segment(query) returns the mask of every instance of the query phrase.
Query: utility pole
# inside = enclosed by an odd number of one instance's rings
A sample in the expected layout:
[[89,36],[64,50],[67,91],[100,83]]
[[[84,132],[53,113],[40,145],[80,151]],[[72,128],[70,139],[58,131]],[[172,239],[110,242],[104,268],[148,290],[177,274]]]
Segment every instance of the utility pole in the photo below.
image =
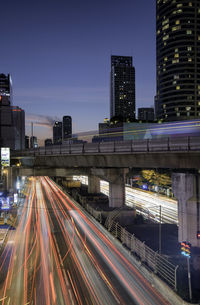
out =
[[162,224],[162,220],[161,211],[161,206],[160,204],[159,213],[160,217],[159,218],[159,254],[161,254],[162,244],[162,226],[161,228]]

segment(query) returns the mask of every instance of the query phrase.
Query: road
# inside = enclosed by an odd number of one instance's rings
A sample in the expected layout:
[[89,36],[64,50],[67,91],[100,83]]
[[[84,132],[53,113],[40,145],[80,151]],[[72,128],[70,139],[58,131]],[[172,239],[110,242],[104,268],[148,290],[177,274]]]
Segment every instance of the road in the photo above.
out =
[[[169,223],[174,224],[178,224],[178,205],[176,200],[168,198],[165,196],[150,192],[141,190],[127,186],[126,187],[126,199],[125,204],[131,207],[135,207],[138,213],[142,214],[145,217],[155,222]],[[100,183],[100,188],[101,192],[108,196],[109,196],[109,186],[108,182],[101,180]],[[82,183],[87,185],[88,181],[87,177],[83,176],[74,176],[74,179],[79,179]]]
[[[125,304],[156,305],[169,304],[144,278],[132,263],[131,257],[124,255],[124,250],[120,244],[115,242],[111,236],[82,209],[59,188],[53,181],[46,177],[41,178],[32,178],[30,183],[26,200],[18,216],[18,225],[16,230],[9,233],[7,245],[0,259],[0,273],[4,269],[5,275],[0,287],[0,300],[2,305],[58,305],[70,304],[91,305],[101,304],[106,305]],[[10,254],[5,259],[6,252]],[[7,265],[7,274],[5,271]]]

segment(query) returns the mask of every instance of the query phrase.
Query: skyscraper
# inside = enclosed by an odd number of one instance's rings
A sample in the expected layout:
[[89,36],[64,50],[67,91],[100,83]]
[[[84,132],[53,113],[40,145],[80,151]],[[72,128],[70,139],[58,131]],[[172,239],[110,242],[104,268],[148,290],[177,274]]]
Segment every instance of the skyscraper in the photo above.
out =
[[111,62],[110,85],[110,118],[116,116],[120,116],[125,121],[128,119],[132,120],[135,119],[135,70],[132,64],[132,57],[128,56],[111,56]]
[[7,106],[12,104],[12,82],[10,74],[7,75],[2,73],[0,75],[0,88],[1,104],[6,105],[8,105]]
[[10,75],[0,74],[0,146],[9,147],[12,149],[15,149],[15,138],[13,122],[13,118],[11,105],[12,95],[12,91],[11,80]]
[[189,119],[196,118],[200,118],[200,0],[194,0],[188,1],[184,0],[157,0],[157,19],[156,23],[157,33],[157,90],[155,101],[156,118],[169,121]]
[[25,147],[25,114],[24,110],[17,106],[12,106],[13,119],[13,123],[15,138],[15,150],[24,149]]
[[62,123],[63,131],[63,141],[64,141],[72,137],[72,120],[71,116],[63,116],[63,125]]
[[54,123],[53,130],[53,144],[56,145],[62,144],[62,122],[57,121]]

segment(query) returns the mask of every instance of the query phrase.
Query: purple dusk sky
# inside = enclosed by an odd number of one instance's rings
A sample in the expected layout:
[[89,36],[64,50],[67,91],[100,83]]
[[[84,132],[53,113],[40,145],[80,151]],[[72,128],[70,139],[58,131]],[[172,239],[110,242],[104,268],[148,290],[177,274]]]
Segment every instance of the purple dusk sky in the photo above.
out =
[[35,122],[35,134],[40,138],[52,137],[52,128],[47,127],[56,119],[60,119],[65,115],[71,115],[73,122],[73,132],[95,130],[105,117],[109,117],[109,87],[110,55],[126,55],[133,56],[133,61],[136,71],[136,107],[152,106],[154,102],[156,62],[155,53],[155,0],[75,0],[71,1],[63,0],[17,0],[10,0],[1,2],[1,54],[0,61],[1,73],[10,73],[13,81],[14,104],[24,109],[26,114],[26,132],[30,135],[30,121]]

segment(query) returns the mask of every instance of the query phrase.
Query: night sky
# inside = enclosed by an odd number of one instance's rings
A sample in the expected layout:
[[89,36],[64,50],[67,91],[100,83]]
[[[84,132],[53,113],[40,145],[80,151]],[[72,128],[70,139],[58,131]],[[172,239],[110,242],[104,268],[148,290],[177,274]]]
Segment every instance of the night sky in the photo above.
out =
[[98,129],[98,123],[103,121],[104,117],[109,117],[109,87],[110,55],[124,55],[133,56],[133,63],[136,69],[136,107],[153,106],[155,91],[155,74],[156,70],[155,45],[155,0],[87,0],[83,1],[79,0],[68,1],[64,0],[37,0],[31,1],[12,0],[8,1],[1,1],[1,26],[0,61],[1,73],[10,73],[13,81],[14,104],[24,108],[26,115],[26,133],[30,133],[30,121],[35,122],[34,132],[39,138],[50,137],[52,128],[47,127],[56,119],[61,119],[63,115],[71,115],[73,122],[73,132]]

